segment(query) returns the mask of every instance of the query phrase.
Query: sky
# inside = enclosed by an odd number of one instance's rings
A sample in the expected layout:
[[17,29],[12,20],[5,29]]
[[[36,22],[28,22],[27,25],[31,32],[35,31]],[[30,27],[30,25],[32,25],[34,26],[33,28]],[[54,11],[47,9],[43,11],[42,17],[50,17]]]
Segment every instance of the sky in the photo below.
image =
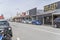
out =
[[0,15],[3,14],[5,18],[9,18],[14,16],[18,13],[16,12],[23,12],[33,8],[37,7],[37,9],[44,9],[42,8],[46,5],[48,5],[52,3],[60,1],[60,0],[0,0]]

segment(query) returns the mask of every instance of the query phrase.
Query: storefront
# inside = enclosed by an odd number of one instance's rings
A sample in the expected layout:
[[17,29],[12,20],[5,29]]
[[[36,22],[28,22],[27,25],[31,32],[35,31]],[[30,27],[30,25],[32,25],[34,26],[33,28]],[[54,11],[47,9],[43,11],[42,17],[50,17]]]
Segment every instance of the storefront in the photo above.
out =
[[12,20],[15,22],[20,22],[20,17],[14,17]]
[[45,12],[44,17],[44,24],[46,24],[53,25],[54,23],[54,19],[60,16],[60,1],[58,2],[57,2],[44,6],[44,14]]
[[36,20],[36,18],[37,8],[35,8],[28,10],[29,12],[29,16],[30,16],[32,20]]

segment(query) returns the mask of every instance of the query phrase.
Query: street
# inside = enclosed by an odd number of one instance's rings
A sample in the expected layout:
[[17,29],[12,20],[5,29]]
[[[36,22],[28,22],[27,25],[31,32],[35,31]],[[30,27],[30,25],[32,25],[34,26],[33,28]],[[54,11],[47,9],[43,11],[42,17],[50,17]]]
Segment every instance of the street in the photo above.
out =
[[13,35],[12,40],[60,40],[60,29],[51,27],[50,26],[42,25],[38,25],[26,24],[13,22],[10,22],[11,28],[12,26]]

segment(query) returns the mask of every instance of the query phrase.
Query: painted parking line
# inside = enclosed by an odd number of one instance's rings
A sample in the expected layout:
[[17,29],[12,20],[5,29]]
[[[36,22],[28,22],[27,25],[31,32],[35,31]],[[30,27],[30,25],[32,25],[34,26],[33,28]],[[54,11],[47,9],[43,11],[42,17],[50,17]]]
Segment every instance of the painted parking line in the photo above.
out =
[[18,38],[17,36],[17,40],[20,40],[19,36]]

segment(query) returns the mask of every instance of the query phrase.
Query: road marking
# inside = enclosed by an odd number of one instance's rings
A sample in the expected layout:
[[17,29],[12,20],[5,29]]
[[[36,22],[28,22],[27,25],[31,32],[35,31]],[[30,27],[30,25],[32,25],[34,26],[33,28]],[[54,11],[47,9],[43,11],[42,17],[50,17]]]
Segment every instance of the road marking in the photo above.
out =
[[60,35],[60,33],[58,33],[46,30],[37,28],[31,28],[37,30],[46,32],[51,33],[56,35]]
[[[60,33],[55,32],[46,30],[47,29],[42,29],[38,28],[28,27],[39,31],[42,31],[50,33],[57,35],[60,35]],[[26,25],[26,27],[27,27],[27,26]]]
[[17,40],[20,40],[19,36],[18,38],[17,36]]

